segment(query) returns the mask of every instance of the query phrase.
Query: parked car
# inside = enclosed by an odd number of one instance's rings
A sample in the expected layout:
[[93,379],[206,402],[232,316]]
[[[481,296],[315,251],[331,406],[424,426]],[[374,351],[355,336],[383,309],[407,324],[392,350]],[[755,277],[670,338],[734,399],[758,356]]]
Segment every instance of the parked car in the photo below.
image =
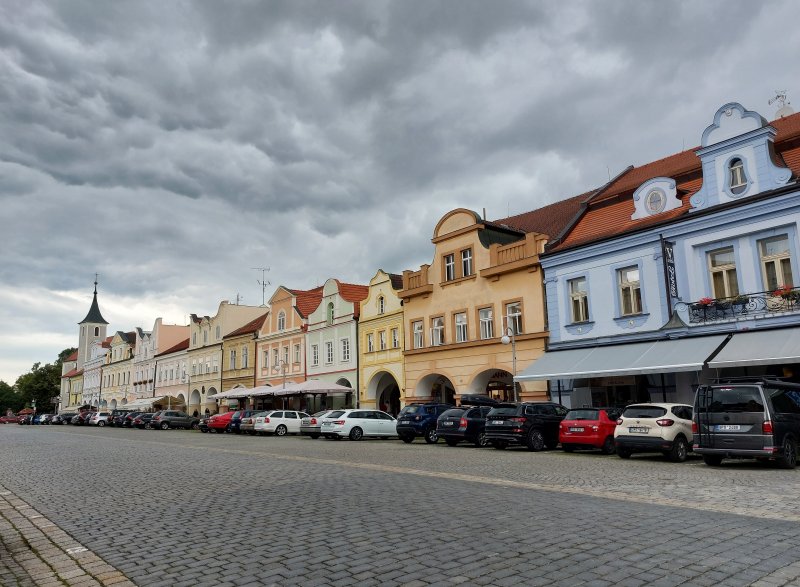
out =
[[165,430],[172,428],[196,429],[199,425],[199,418],[190,415],[182,411],[172,410],[162,410],[155,415],[151,421],[151,428]]
[[500,403],[492,409],[487,416],[486,425],[486,437],[495,449],[503,449],[512,444],[525,446],[532,451],[540,451],[545,448],[552,449],[558,445],[559,439],[559,425],[564,418],[568,411],[563,405],[551,402],[532,402],[512,403]]
[[242,420],[251,416],[257,411],[254,410],[239,410],[234,413],[231,419],[228,427],[228,431],[236,434],[240,434],[241,432],[240,428]]
[[31,424],[33,419],[33,415],[31,414],[26,414],[28,415],[23,415],[18,418],[18,424],[23,425],[29,425]]
[[684,404],[661,403],[632,404],[625,408],[615,430],[615,445],[618,456],[627,460],[633,452],[661,452],[673,462],[685,462],[693,440],[692,425],[692,407]]
[[47,414],[43,415],[41,420],[40,423],[44,425],[48,425],[51,424],[52,420],[55,416],[55,414]]
[[456,407],[450,404],[436,403],[415,403],[405,406],[399,413],[397,419],[396,432],[400,439],[407,443],[411,443],[417,437],[423,437],[428,444],[436,443],[438,439],[436,430],[438,417],[447,410]]
[[78,414],[73,417],[70,422],[73,425],[81,426],[84,425],[88,425],[88,420],[94,415],[95,411],[86,411]]
[[693,450],[702,456],[706,465],[720,465],[724,458],[746,458],[773,459],[779,467],[789,469],[797,467],[798,440],[800,442],[800,385],[767,378],[748,382],[700,386],[695,397],[693,432]]
[[613,454],[615,450],[614,432],[622,412],[621,408],[585,408],[570,409],[560,424],[559,433],[559,440],[564,451],[569,452],[583,448],[600,449],[603,454]]
[[60,414],[55,415],[51,421],[51,424],[58,425],[69,424],[71,420],[76,414],[73,412],[65,412]]
[[327,438],[340,438],[347,437],[352,440],[360,440],[364,437],[393,437],[397,435],[397,420],[389,414],[380,410],[348,409],[333,412],[323,419],[321,426],[321,432]]
[[237,411],[230,411],[222,414],[216,414],[210,417],[207,422],[207,426],[209,430],[218,433],[228,432],[231,419],[233,418]]
[[115,419],[115,425],[118,426],[131,428],[136,417],[138,417],[142,412],[128,412],[123,416],[121,418],[121,422],[119,423],[116,422],[116,416]]
[[208,416],[204,416],[200,418],[198,425],[198,429],[203,433],[208,433],[209,431],[208,422],[211,417],[209,414]]
[[313,439],[318,439],[321,435],[321,427],[322,419],[326,417],[335,410],[324,410],[301,419],[300,428],[300,434],[309,436]]
[[45,414],[34,414],[32,418],[31,424],[33,425],[37,425],[41,424],[41,420],[44,415]]
[[278,436],[284,436],[287,434],[300,434],[300,429],[301,419],[310,417],[307,413],[290,410],[273,410],[255,418],[254,429],[257,434],[274,434]]
[[139,429],[150,429],[152,420],[155,415],[160,412],[155,413],[142,413],[135,417],[133,421],[133,426]]
[[90,425],[95,425],[101,427],[107,426],[111,414],[108,412],[95,412],[89,419],[87,423]]
[[492,408],[491,406],[462,406],[444,411],[438,419],[436,432],[438,437],[443,438],[448,446],[456,446],[459,442],[466,441],[471,443],[478,447],[484,447],[490,445],[485,432],[486,417]]
[[241,434],[255,435],[255,418],[264,415],[268,412],[262,411],[258,412],[253,412],[251,415],[243,417],[239,426],[239,430]]
[[6,415],[0,416],[0,424],[18,423],[18,416],[17,416],[13,414],[10,415]]

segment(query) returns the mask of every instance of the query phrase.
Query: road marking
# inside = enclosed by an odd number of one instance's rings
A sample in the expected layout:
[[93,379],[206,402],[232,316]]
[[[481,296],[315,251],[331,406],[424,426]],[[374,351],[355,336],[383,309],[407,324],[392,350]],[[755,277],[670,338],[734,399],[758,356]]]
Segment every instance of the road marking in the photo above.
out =
[[[195,445],[174,444],[156,440],[110,437],[114,440],[135,443],[147,443],[173,449],[178,448],[262,457],[268,457],[286,461],[328,465],[389,473],[483,484],[501,487],[601,498],[625,502],[649,505],[658,505],[707,512],[712,512],[765,519],[800,522],[800,514],[787,511],[778,512],[770,510],[736,506],[721,501],[692,503],[684,500],[651,495],[637,495],[616,491],[584,487],[574,487],[525,481],[520,481],[475,475],[437,471],[429,471],[404,467],[369,463],[358,463],[350,461],[317,457],[310,457],[244,449]],[[73,436],[77,435],[96,439],[100,436],[78,432],[53,432]],[[669,478],[670,483],[676,481]]]

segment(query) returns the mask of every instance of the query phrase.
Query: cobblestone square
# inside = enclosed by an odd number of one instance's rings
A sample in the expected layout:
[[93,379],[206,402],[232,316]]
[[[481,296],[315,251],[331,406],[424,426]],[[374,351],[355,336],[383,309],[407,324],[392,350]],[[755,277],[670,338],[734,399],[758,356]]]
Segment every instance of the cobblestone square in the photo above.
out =
[[205,434],[195,432],[0,425],[0,500],[0,585],[385,585],[754,585],[800,585],[797,545],[800,534],[800,509],[796,504],[797,473],[745,461],[711,469],[695,458],[684,464],[667,463],[659,456],[636,456],[628,461],[592,453],[505,451],[373,439],[359,442]]

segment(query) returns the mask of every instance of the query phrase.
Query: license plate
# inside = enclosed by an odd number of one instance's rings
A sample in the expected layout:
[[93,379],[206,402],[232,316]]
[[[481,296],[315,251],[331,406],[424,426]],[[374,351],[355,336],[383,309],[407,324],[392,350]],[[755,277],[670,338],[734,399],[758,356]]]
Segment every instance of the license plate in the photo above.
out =
[[324,422],[323,421],[322,426],[328,426],[333,425],[329,422]]
[[717,425],[716,427],[716,431],[718,432],[731,431],[740,431],[742,426],[738,425]]
[[645,434],[648,433],[649,429],[648,427],[629,427],[629,432],[632,433],[641,433]]
[[584,428],[582,427],[570,427],[569,430],[571,432],[584,432]]
[[502,420],[494,420],[496,421],[491,421],[490,424],[496,425],[500,425],[504,424],[504,421]]
[[442,423],[444,424],[442,425],[447,426],[453,426],[454,424],[453,422],[447,421]]

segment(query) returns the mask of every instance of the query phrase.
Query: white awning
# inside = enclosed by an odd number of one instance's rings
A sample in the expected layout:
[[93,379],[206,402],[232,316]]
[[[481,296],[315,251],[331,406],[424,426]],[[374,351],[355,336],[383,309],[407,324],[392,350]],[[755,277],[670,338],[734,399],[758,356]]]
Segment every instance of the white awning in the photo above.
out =
[[705,362],[726,340],[726,334],[704,337],[654,341],[547,352],[516,377],[517,381],[582,378],[693,371],[701,370]]
[[731,340],[709,364],[709,367],[718,369],[723,368],[768,365],[791,363],[800,363],[800,328],[789,328],[785,329],[739,332],[735,333]]

